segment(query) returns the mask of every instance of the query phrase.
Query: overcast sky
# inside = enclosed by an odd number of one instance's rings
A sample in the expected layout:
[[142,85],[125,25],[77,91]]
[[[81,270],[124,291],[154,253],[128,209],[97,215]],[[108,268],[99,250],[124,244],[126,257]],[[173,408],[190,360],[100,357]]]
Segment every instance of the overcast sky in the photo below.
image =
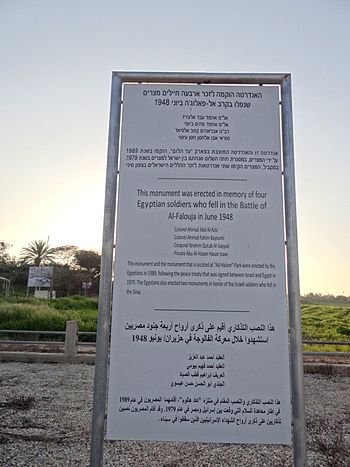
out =
[[303,293],[318,292],[350,295],[349,267],[350,257],[349,237],[350,171],[349,153],[350,91],[346,80],[350,73],[350,3],[346,0],[292,0],[202,1],[132,0],[125,2],[107,0],[0,0],[0,121],[1,127],[0,240],[13,244],[12,254],[17,254],[29,241],[50,238],[51,245],[75,244],[82,248],[100,249],[101,243],[111,71],[282,72],[292,72],[301,289]]

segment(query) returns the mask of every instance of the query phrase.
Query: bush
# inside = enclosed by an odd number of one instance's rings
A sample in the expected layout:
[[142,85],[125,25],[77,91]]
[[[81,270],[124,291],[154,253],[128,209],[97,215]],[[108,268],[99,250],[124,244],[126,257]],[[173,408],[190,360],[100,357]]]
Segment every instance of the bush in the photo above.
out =
[[58,310],[97,310],[98,306],[98,302],[90,298],[79,296],[72,296],[68,297],[64,297],[49,301],[48,304],[51,308]]

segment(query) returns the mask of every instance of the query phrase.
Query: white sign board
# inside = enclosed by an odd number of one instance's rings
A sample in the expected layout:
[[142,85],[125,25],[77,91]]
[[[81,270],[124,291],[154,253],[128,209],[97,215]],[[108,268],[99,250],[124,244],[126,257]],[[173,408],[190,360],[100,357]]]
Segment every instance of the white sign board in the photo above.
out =
[[51,282],[53,275],[53,266],[34,266],[29,268],[28,282],[27,287],[51,288]]
[[279,103],[279,86],[140,85],[127,83],[124,88],[121,136],[116,263],[113,309],[107,427],[107,439],[122,439],[252,443],[291,443],[291,407],[290,394],[283,207]]

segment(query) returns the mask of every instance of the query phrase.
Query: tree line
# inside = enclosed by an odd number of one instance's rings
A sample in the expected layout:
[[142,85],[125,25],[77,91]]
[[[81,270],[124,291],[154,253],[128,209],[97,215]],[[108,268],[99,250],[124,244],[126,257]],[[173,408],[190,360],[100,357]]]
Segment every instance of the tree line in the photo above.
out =
[[96,250],[85,250],[73,245],[65,245],[57,247],[51,247],[48,241],[40,240],[36,240],[31,242],[22,249],[18,258],[10,255],[8,249],[12,246],[0,240],[0,276],[10,280],[12,291],[18,293],[26,291],[28,277],[29,267],[34,266],[43,266],[50,265],[54,266],[53,287],[56,292],[57,296],[66,296],[76,294],[81,294],[96,295],[98,290],[100,271],[100,264],[101,256]]
[[303,296],[302,295],[302,300],[306,303],[313,303],[330,304],[335,303],[346,304],[350,304],[350,296],[342,295],[325,294],[319,293],[309,293]]
[[[33,266],[54,265],[54,286],[57,296],[66,296],[76,294],[98,295],[98,291],[100,271],[100,264],[101,256],[96,250],[85,250],[73,245],[65,245],[57,247],[51,247],[48,241],[40,240],[36,240],[31,242],[21,250],[19,257],[11,257],[8,251],[11,245],[3,241],[0,241],[0,276],[10,280],[12,291],[19,292],[25,292],[27,285],[29,267]],[[308,303],[341,303],[350,304],[350,296],[315,293],[309,293],[301,297],[303,302]]]

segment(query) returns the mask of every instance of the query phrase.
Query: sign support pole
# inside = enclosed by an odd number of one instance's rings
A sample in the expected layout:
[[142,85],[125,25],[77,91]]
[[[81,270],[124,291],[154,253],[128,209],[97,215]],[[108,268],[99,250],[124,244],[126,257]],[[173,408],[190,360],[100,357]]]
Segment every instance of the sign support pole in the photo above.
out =
[[115,234],[116,200],[118,173],[118,167],[119,135],[121,104],[122,82],[118,75],[113,74],[112,81],[109,128],[106,179],[105,202],[100,282],[96,348],[93,412],[90,457],[90,467],[103,467],[104,430],[105,420],[106,394],[109,345],[109,336],[112,290],[113,247]]
[[290,335],[290,362],[291,380],[293,424],[294,467],[306,467],[305,419],[304,410],[304,382],[302,346],[302,338],[300,314],[300,294],[298,270],[299,270],[298,259],[297,234],[295,189],[295,177],[294,156],[291,81],[290,75],[286,75],[281,85],[282,105],[282,128],[283,146],[285,214],[287,245],[287,269]]

